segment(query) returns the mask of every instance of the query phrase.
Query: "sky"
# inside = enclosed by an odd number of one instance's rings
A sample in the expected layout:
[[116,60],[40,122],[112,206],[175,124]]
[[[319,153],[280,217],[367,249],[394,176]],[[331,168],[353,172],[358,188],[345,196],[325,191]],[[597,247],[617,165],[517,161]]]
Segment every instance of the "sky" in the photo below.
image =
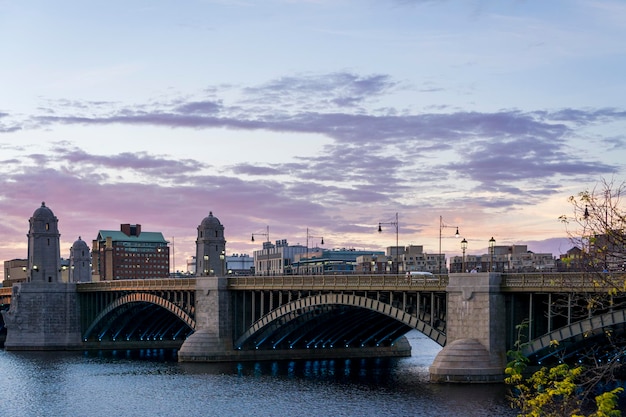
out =
[[484,254],[492,236],[498,245],[525,244],[534,252],[565,253],[571,246],[559,215],[572,213],[568,198],[605,180],[626,181],[626,2],[615,0],[458,0],[247,0],[21,1],[0,0],[0,260],[27,258],[28,220],[44,200],[59,220],[62,257],[69,257],[69,249],[78,236],[90,244],[100,230],[118,230],[121,223],[141,224],[144,231],[162,232],[176,253],[170,267],[184,271],[186,258],[194,254],[198,225],[211,211],[224,225],[228,253],[253,253],[267,236],[250,237],[270,230],[269,239],[298,244],[320,245],[316,237],[324,237],[324,248],[382,249],[395,245],[423,245],[425,252],[461,255],[460,239],[468,240],[467,254]]

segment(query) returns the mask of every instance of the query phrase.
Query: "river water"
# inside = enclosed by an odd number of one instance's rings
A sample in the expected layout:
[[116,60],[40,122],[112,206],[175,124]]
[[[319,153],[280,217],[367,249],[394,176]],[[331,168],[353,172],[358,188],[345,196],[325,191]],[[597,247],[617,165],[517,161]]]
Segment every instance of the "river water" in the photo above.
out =
[[16,417],[53,416],[135,416],[139,417],[178,416],[194,417],[199,416],[312,416],[438,416],[515,416],[505,400],[506,388],[499,384],[477,385],[453,385],[428,383],[428,367],[441,348],[415,331],[407,335],[413,347],[413,357],[397,359],[298,361],[220,364],[183,364],[175,362],[175,352],[163,350],[104,352],[18,352],[0,350],[0,415]]

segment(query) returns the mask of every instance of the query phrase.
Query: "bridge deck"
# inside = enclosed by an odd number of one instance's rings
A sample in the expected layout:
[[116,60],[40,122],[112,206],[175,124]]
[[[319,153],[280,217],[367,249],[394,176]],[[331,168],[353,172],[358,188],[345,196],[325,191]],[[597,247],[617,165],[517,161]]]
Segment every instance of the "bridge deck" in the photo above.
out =
[[[347,275],[301,275],[228,277],[228,288],[234,290],[275,290],[282,289],[305,290],[423,290],[445,291],[448,281],[448,275],[421,276],[407,277],[403,275],[383,275],[379,274],[365,275],[345,274]],[[564,273],[504,273],[501,288],[503,292],[605,292],[616,290],[621,292],[626,291],[626,273],[616,274]],[[184,291],[196,289],[196,277],[188,278],[101,281],[88,283],[78,283],[77,292],[137,291],[180,290]],[[11,287],[0,287],[0,299],[9,301],[12,293]]]

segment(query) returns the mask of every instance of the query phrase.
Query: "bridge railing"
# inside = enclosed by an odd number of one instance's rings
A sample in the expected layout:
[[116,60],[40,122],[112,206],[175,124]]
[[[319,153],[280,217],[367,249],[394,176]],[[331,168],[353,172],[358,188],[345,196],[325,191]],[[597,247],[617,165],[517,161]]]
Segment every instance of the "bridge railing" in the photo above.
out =
[[296,275],[274,276],[257,276],[229,277],[228,282],[228,287],[235,290],[240,289],[268,289],[277,290],[281,289],[290,290],[357,290],[382,289],[386,290],[395,289],[419,289],[444,290],[448,282],[447,275],[437,275],[430,277],[407,277],[403,275],[385,275],[378,274],[374,275]]
[[573,291],[596,292],[605,292],[615,289],[621,291],[625,291],[626,274],[622,273],[584,273],[521,273],[503,274],[502,289],[510,291],[553,291],[566,292]]
[[140,279],[103,281],[84,283],[77,283],[77,292],[128,291],[144,291],[167,290],[195,290],[196,286],[196,278],[166,278],[164,279]]

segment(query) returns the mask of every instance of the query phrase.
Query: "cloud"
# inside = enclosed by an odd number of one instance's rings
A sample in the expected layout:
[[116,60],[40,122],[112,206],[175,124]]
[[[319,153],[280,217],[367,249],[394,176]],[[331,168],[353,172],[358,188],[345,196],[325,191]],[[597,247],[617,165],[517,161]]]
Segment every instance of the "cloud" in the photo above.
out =
[[[318,194],[321,201],[330,195],[342,202],[363,194],[378,201],[383,196],[396,198],[407,193],[407,175],[415,181],[446,181],[452,173],[461,173],[474,184],[473,190],[493,191],[512,197],[501,201],[514,203],[519,195],[543,195],[557,191],[560,176],[601,175],[613,172],[618,168],[609,162],[602,162],[587,154],[573,151],[570,142],[577,137],[579,128],[612,121],[623,122],[626,118],[626,111],[611,108],[595,109],[568,109],[523,111],[471,112],[464,111],[409,114],[392,109],[372,111],[362,105],[377,100],[400,85],[385,75],[362,76],[348,72],[322,74],[280,77],[257,86],[221,87],[230,93],[220,98],[220,86],[207,87],[207,98],[182,97],[124,107],[108,102],[67,102],[54,114],[35,115],[32,120],[43,127],[57,124],[106,125],[118,124],[200,129],[228,128],[244,131],[263,131],[293,134],[303,133],[322,135],[332,140],[321,155],[309,156],[279,164],[241,164],[231,167],[230,175],[256,177],[278,177],[288,175],[309,185],[314,182],[326,184]],[[178,161],[145,153],[108,156],[89,155],[77,149],[64,149],[60,146],[54,150],[64,154],[65,161],[80,162],[94,170],[96,166],[111,169],[133,170],[137,175],[160,175],[176,185],[194,180],[186,173],[209,168],[199,161]],[[371,191],[388,183],[391,179],[397,190],[389,193]],[[41,165],[46,156],[31,154],[30,159]],[[612,142],[617,147],[624,138],[613,137]],[[289,192],[296,193],[300,187],[293,187]],[[534,187],[522,184],[532,180]]]
[[4,113],[0,112],[0,133],[8,133],[15,132],[21,130],[21,127],[9,121],[8,123],[2,119],[6,119],[10,120],[10,116],[8,113]]
[[[446,106],[424,113],[370,106],[401,84],[383,75],[360,76],[348,72],[313,75],[282,77],[257,86],[209,86],[200,97],[176,97],[131,105],[109,102],[67,100],[20,123],[14,116],[0,113],[0,126],[28,129],[52,129],[57,125],[123,125],[202,130],[227,128],[252,133],[258,131],[283,133],[286,140],[306,140],[297,135],[303,133],[326,137],[319,153],[298,155],[280,162],[248,161],[215,167],[200,156],[184,159],[148,151],[94,154],[69,141],[58,141],[41,150],[3,143],[0,147],[17,155],[5,159],[0,167],[0,209],[9,218],[25,224],[43,198],[72,227],[67,229],[69,242],[81,235],[87,240],[101,228],[117,228],[118,223],[142,223],[149,229],[162,229],[165,235],[188,236],[191,242],[197,225],[211,210],[223,221],[234,240],[247,241],[246,236],[272,222],[273,235],[298,235],[307,227],[326,227],[339,236],[357,233],[369,234],[369,228],[388,212],[410,211],[411,225],[402,226],[406,233],[419,233],[429,221],[420,214],[445,207],[461,211],[513,211],[561,192],[564,179],[587,178],[620,171],[616,160],[601,159],[584,147],[595,146],[622,150],[624,135],[596,133],[580,143],[587,129],[625,121],[626,112],[619,109],[562,109],[525,111],[510,109],[491,112],[452,111]],[[345,237],[345,244],[359,246],[359,237]]]
[[158,174],[166,176],[186,173],[190,171],[199,170],[205,168],[207,164],[194,160],[187,159],[183,160],[175,160],[165,157],[152,155],[147,152],[141,152],[135,153],[123,152],[110,156],[89,154],[79,148],[63,143],[59,143],[52,147],[51,151],[57,154],[53,157],[57,160],[66,162],[70,165],[90,166],[94,168],[128,169],[150,175]]

